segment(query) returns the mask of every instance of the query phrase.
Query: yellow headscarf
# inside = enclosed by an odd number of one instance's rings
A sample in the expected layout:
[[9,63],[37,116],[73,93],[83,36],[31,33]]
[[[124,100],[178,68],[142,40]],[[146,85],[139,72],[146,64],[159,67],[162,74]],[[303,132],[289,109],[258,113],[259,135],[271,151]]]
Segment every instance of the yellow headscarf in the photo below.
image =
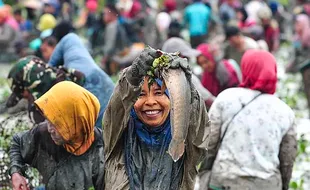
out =
[[38,99],[34,102],[42,112],[47,120],[49,120],[55,127],[59,133],[64,139],[67,143],[63,145],[67,151],[75,155],[80,155],[86,152],[91,145],[94,140],[94,129],[95,123],[99,114],[100,104],[97,98],[91,93],[85,89],[78,85],[72,82],[68,81],[64,81],[56,84],[48,91]]

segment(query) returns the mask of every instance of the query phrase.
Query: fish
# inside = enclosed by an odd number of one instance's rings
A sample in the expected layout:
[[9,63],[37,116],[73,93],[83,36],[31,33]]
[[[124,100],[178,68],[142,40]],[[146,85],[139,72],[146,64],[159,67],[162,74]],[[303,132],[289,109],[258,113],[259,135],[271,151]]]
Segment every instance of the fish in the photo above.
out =
[[177,162],[181,158],[184,153],[185,149],[185,141],[187,136],[190,119],[190,115],[188,111],[191,105],[191,91],[189,82],[186,77],[184,72],[181,68],[177,68],[173,69],[171,68],[167,68],[162,70],[161,75],[163,79],[165,85],[169,92],[169,96],[171,103],[170,117],[171,121],[171,125],[172,139],[169,145],[168,150],[169,155],[171,156],[174,162]]

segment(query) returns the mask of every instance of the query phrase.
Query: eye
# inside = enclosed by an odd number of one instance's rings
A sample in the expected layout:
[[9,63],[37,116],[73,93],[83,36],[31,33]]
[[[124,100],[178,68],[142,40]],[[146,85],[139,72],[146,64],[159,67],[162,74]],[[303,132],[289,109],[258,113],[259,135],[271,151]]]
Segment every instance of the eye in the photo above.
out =
[[161,96],[162,95],[163,95],[162,91],[158,90],[159,91],[155,91],[155,95]]
[[140,97],[146,96],[145,95],[145,93],[141,92],[139,96]]

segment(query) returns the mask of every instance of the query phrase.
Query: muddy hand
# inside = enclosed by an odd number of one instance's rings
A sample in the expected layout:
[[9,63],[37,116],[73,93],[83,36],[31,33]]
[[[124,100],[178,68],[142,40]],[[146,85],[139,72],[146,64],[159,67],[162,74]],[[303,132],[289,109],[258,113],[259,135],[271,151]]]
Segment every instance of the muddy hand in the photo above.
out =
[[136,86],[140,84],[141,80],[142,81],[144,76],[146,76],[147,72],[152,66],[154,59],[155,59],[161,56],[162,53],[150,47],[148,47],[144,49],[139,56],[135,59],[130,68],[127,72],[127,78],[130,83]]

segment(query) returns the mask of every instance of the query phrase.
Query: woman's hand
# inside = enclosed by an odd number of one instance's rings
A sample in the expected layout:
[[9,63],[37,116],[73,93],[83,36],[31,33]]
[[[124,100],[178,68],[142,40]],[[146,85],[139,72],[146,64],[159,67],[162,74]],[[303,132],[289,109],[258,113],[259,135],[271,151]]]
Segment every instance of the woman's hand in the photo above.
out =
[[30,189],[27,184],[26,178],[20,174],[18,173],[14,173],[12,176],[12,180],[11,178],[12,182],[13,190],[30,190]]
[[145,75],[146,77],[147,71],[149,71],[150,70],[154,60],[155,59],[161,56],[161,52],[154,49],[150,47],[146,47],[141,53],[133,62],[132,65],[129,70],[128,70],[126,75],[129,82],[134,85],[139,85],[142,80]]

